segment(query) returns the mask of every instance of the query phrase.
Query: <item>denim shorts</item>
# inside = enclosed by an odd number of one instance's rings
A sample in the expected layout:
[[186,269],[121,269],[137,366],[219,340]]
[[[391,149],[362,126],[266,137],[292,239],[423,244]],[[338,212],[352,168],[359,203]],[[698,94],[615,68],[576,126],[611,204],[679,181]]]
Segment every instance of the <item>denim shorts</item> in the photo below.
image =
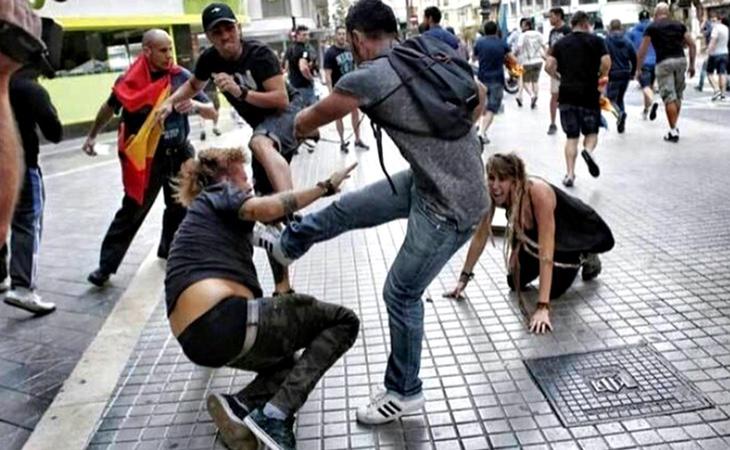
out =
[[559,104],[560,115],[560,119],[563,130],[569,139],[577,138],[582,134],[585,136],[598,133],[600,122],[600,108],[592,109],[573,105]]
[[496,115],[498,113],[502,104],[504,93],[504,84],[500,82],[491,82],[487,84],[487,100],[486,111],[492,112]]
[[653,87],[655,80],[655,66],[650,66],[644,65],[642,67],[639,82],[642,89],[648,87]]
[[727,74],[728,58],[728,54],[724,54],[722,55],[712,55],[708,57],[707,64],[707,73],[711,74],[715,72],[719,75]]

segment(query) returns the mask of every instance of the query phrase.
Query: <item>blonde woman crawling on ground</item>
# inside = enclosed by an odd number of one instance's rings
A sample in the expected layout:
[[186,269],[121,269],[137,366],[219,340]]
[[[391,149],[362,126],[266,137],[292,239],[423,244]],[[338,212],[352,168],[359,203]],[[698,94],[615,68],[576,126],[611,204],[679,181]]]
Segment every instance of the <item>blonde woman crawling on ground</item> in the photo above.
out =
[[508,221],[505,248],[505,260],[508,274],[507,281],[511,290],[517,289],[521,311],[527,315],[520,290],[537,278],[539,282],[537,306],[529,321],[529,331],[542,334],[553,329],[550,320],[550,301],[560,297],[571,286],[580,268],[585,281],[595,279],[601,271],[601,263],[597,254],[609,251],[614,246],[614,239],[608,226],[594,210],[580,200],[539,178],[527,176],[523,160],[514,153],[506,154],[497,153],[489,157],[486,168],[488,189],[492,202],[489,210],[482,219],[472,239],[463,268],[456,286],[446,297],[460,298],[467,284],[473,277],[473,270],[488,240],[496,207],[506,208]]

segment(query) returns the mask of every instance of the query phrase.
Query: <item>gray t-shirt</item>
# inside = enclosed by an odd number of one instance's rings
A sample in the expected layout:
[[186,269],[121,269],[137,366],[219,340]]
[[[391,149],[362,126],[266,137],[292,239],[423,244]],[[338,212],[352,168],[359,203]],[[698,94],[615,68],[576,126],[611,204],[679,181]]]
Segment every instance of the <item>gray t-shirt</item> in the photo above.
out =
[[[477,223],[490,204],[486,189],[483,164],[480,156],[481,147],[474,129],[458,140],[447,140],[413,134],[382,126],[411,166],[417,192],[434,212],[457,221],[459,230],[467,229]],[[360,106],[366,108],[381,100],[402,83],[385,56],[361,64],[358,69],[343,76],[334,87],[337,91],[358,97]],[[375,106],[370,115],[382,119],[384,123],[403,124],[404,128],[426,134],[430,129],[414,98],[410,95],[406,86],[402,86],[383,102]]]

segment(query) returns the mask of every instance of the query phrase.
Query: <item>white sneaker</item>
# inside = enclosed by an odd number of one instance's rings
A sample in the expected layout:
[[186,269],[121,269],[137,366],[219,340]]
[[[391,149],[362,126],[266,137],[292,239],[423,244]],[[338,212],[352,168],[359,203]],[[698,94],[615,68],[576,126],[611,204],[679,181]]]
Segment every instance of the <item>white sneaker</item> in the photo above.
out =
[[4,302],[12,306],[14,306],[36,314],[42,314],[49,313],[55,310],[56,307],[54,303],[42,301],[40,296],[28,289],[24,288],[16,288],[9,291],[8,292],[5,297]]
[[404,415],[416,412],[422,409],[425,403],[425,397],[420,393],[407,399],[403,399],[398,395],[389,391],[382,391],[371,397],[370,404],[358,408],[356,413],[357,421],[364,424],[375,425],[387,423],[397,419]]
[[294,262],[294,259],[288,258],[284,253],[280,244],[281,231],[277,227],[269,225],[264,225],[258,222],[257,222],[254,227],[252,234],[252,241],[253,245],[264,249],[278,262],[283,266],[287,266]]
[[10,282],[9,277],[7,277],[1,282],[0,283],[0,293],[4,293],[10,289]]

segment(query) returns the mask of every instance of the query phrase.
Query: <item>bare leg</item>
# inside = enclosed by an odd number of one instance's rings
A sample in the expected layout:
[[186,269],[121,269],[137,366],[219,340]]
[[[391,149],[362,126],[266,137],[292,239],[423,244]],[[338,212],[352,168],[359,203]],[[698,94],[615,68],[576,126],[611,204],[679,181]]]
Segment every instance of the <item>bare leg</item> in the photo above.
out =
[[550,108],[550,120],[551,125],[555,125],[556,121],[556,117],[558,105],[558,94],[554,93],[551,93]]
[[351,113],[351,122],[355,138],[355,143],[361,143],[360,130],[360,120],[359,109],[355,108]]
[[578,138],[567,138],[565,146],[565,158],[566,162],[567,174],[570,178],[574,178],[575,174],[575,165],[577,154]]
[[591,153],[593,153],[597,146],[598,134],[591,134],[584,137],[584,148],[590,152]]
[[677,101],[673,101],[665,104],[665,109],[670,129],[675,129],[678,120],[680,109],[680,103]]
[[482,116],[481,119],[481,126],[480,124],[481,132],[482,136],[486,136],[488,128],[489,128],[493,120],[494,114],[493,112],[487,110]]
[[340,139],[340,143],[344,145],[344,127],[343,120],[341,119],[337,119],[336,122],[336,128]]

